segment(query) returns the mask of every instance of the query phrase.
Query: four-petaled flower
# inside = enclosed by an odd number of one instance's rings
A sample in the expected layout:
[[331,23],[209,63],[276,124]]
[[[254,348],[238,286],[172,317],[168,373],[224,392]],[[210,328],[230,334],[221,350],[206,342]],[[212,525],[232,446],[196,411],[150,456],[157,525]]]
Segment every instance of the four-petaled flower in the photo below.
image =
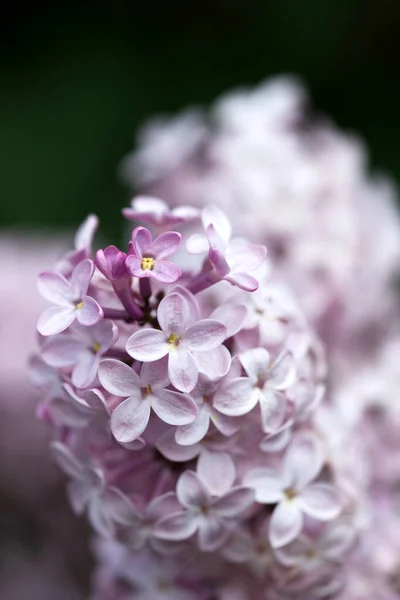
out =
[[149,196],[138,196],[133,199],[130,208],[124,208],[122,211],[124,216],[131,221],[147,223],[159,227],[177,225],[184,222],[193,220],[199,217],[199,210],[189,206],[182,206],[170,209],[167,203],[160,199]]
[[204,453],[198,461],[197,472],[186,470],[179,478],[176,489],[177,498],[183,509],[163,518],[156,524],[154,532],[156,536],[162,539],[171,541],[189,539],[197,530],[199,548],[204,551],[214,551],[225,544],[238,520],[252,504],[254,499],[254,492],[246,486],[233,486],[236,476],[234,465],[228,454],[221,453],[217,455]]
[[150,363],[144,363],[141,370],[140,376],[131,368],[125,364],[115,359],[104,359],[100,364],[98,375],[101,383],[106,390],[115,395],[127,398],[118,405],[112,413],[111,422],[111,428],[114,436],[119,442],[128,443],[138,438],[146,429],[152,408],[160,419],[171,425],[185,425],[194,421],[197,415],[197,409],[193,400],[184,394],[166,389],[169,384],[167,360],[161,360]]
[[157,312],[157,317],[161,330],[145,328],[134,333],[128,340],[126,347],[127,352],[135,359],[145,362],[155,361],[168,355],[168,371],[170,380],[176,389],[185,392],[190,392],[197,383],[199,368],[195,361],[197,353],[207,352],[220,346],[226,336],[227,331],[224,325],[213,319],[205,319],[197,321],[192,308],[186,299],[180,293],[174,292],[165,297],[160,303]]
[[44,272],[39,275],[38,288],[43,297],[57,306],[46,309],[40,317],[38,323],[38,332],[45,336],[55,335],[65,330],[76,320],[82,325],[87,326],[94,325],[103,318],[103,311],[95,299],[86,295],[94,272],[94,263],[89,259],[85,259],[74,268],[69,282],[61,273],[51,272]]
[[323,456],[321,448],[315,438],[310,436],[294,440],[287,450],[283,460],[283,468],[281,474],[267,467],[255,468],[244,476],[244,483],[254,489],[256,501],[263,504],[277,504],[272,514],[269,530],[269,536],[271,544],[275,549],[292,542],[300,533],[303,526],[303,513],[321,521],[330,521],[339,515],[341,506],[337,490],[331,485],[327,483],[311,483],[320,472],[323,464]]
[[143,227],[136,227],[132,234],[132,247],[133,253],[128,256],[126,260],[126,266],[131,275],[141,278],[151,278],[162,283],[174,283],[181,277],[181,270],[174,264],[164,259],[178,250],[182,242],[182,236],[177,232],[169,231],[160,235],[153,241],[152,236],[149,230]]

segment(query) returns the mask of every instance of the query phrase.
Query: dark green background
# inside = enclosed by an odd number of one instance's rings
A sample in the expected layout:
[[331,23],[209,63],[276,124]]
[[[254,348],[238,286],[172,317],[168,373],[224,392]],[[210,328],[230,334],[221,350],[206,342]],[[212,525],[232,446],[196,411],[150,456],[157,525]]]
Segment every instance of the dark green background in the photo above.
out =
[[111,236],[118,231],[121,221],[118,208],[127,203],[128,191],[118,182],[116,171],[120,158],[131,149],[138,125],[155,112],[175,111],[190,103],[208,103],[226,89],[245,83],[255,83],[269,75],[282,72],[297,73],[306,80],[317,109],[332,116],[342,128],[358,131],[365,137],[370,148],[373,164],[391,172],[400,180],[400,139],[399,12],[397,0],[250,0],[210,0],[193,2],[123,1],[24,3],[16,1],[1,18],[0,91],[0,225],[75,225],[90,211],[98,213],[103,220],[102,226]]

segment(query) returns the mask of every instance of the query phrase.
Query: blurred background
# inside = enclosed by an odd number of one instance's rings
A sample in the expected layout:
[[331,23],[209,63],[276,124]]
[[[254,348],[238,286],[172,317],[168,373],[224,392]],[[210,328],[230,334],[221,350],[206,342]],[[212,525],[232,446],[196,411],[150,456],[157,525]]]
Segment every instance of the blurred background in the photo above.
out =
[[[400,181],[400,38],[400,4],[395,0],[204,0],[200,2],[125,0],[26,2],[16,0],[2,9],[0,45],[0,165],[0,228],[49,229],[52,236],[42,247],[25,238],[26,248],[14,233],[0,244],[2,275],[0,279],[0,382],[0,597],[8,600],[73,599],[86,597],[90,559],[85,525],[72,517],[66,503],[63,485],[48,459],[46,427],[34,418],[36,399],[28,386],[25,364],[35,345],[35,321],[43,305],[39,299],[26,305],[26,297],[36,298],[35,272],[51,266],[54,258],[68,245],[68,234],[57,235],[57,229],[72,230],[92,211],[100,216],[102,234],[117,243],[123,221],[117,208],[128,204],[130,192],[118,179],[118,166],[122,157],[132,150],[138,126],[156,113],[173,113],[189,105],[207,105],[226,90],[245,84],[254,84],[273,74],[295,73],[307,84],[315,109],[331,118],[343,129],[360,132],[370,148],[372,165],[390,172]],[[10,353],[10,338],[15,342]]]
[[122,223],[117,210],[109,211],[109,207],[126,204],[128,192],[118,181],[116,174],[119,159],[131,149],[138,125],[156,112],[173,112],[190,104],[207,104],[224,91],[241,84],[253,84],[274,73],[296,73],[306,81],[316,109],[331,116],[341,128],[361,132],[371,149],[373,164],[384,168],[400,178],[400,111],[399,42],[400,6],[396,0],[312,0],[273,2],[269,0],[204,0],[200,2],[125,0],[69,1],[26,3],[19,0],[8,6],[2,20],[1,50],[0,143],[2,174],[0,181],[0,225],[77,225],[89,211],[99,213],[104,233],[116,235]]

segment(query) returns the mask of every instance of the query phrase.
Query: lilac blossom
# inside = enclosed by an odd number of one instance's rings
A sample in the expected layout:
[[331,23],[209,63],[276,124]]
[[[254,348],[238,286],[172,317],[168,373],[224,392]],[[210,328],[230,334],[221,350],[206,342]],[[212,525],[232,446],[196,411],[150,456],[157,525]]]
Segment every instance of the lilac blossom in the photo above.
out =
[[55,368],[73,367],[71,379],[73,385],[79,388],[85,388],[89,386],[95,381],[101,357],[115,344],[119,334],[117,326],[109,320],[103,320],[93,326],[83,327],[77,324],[66,333],[47,339],[43,345],[42,356],[46,363]]
[[54,335],[65,330],[76,320],[82,325],[87,326],[96,324],[103,316],[103,311],[95,299],[87,295],[88,290],[94,271],[94,264],[90,259],[86,259],[75,267],[69,281],[61,274],[54,272],[45,272],[40,274],[38,283],[40,292],[45,299],[56,305],[48,309],[42,314],[38,322],[38,332],[45,336]]
[[211,551],[221,547],[227,541],[231,529],[232,519],[240,517],[252,504],[254,497],[253,492],[245,487],[233,486],[235,478],[235,470],[228,456],[220,455],[219,461],[206,460],[198,466],[198,472],[188,471],[182,474],[177,483],[177,498],[183,509],[161,519],[156,525],[155,534],[162,539],[171,540],[185,540],[198,531],[198,541],[200,549],[204,551]]
[[269,533],[271,545],[276,548],[283,546],[294,540],[300,534],[303,524],[303,513],[318,520],[327,521],[334,519],[340,512],[340,500],[336,490],[332,485],[322,482],[312,483],[321,470],[323,461],[323,456],[320,448],[313,439],[309,440],[304,439],[293,442],[285,454],[281,473],[262,467],[250,471],[245,478],[245,483],[255,490],[255,497],[258,502],[268,504],[277,504],[271,518]]
[[178,250],[182,241],[182,236],[177,232],[172,231],[161,234],[153,242],[151,234],[145,227],[137,227],[132,234],[132,245],[133,253],[128,256],[126,260],[126,266],[131,275],[141,278],[150,278],[162,283],[174,283],[181,277],[181,271],[177,266],[170,262],[164,259]]
[[171,210],[166,202],[158,198],[140,196],[134,198],[131,204],[131,208],[127,208],[123,209],[124,216],[131,221],[143,222],[158,227],[175,225],[195,219],[199,216],[199,210],[189,206],[183,206],[177,207]]
[[171,425],[186,425],[194,421],[197,415],[197,409],[195,403],[187,396],[181,393],[167,389],[169,383],[167,362],[163,359],[150,363],[144,363],[139,377],[134,370],[123,363],[113,359],[105,359],[100,363],[99,375],[100,381],[107,391],[117,396],[127,398],[117,406],[113,412],[111,420],[111,429],[116,439],[121,442],[130,442],[138,438],[146,429],[150,416],[151,408],[160,419]]
[[171,293],[160,302],[157,313],[157,317],[161,330],[145,329],[135,332],[129,339],[127,343],[127,351],[134,359],[146,362],[152,362],[168,355],[168,372],[171,383],[180,391],[189,392],[195,387],[198,377],[199,368],[196,362],[196,355],[214,350],[222,343],[226,335],[226,328],[218,321],[211,319],[194,320],[190,305],[180,293]]

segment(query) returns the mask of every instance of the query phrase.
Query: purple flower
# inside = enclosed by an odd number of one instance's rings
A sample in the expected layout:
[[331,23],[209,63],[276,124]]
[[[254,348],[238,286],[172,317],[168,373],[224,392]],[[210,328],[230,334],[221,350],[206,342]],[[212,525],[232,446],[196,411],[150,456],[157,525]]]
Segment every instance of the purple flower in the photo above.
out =
[[76,320],[82,325],[87,326],[96,324],[103,316],[103,312],[96,300],[86,294],[94,272],[94,264],[90,259],[86,259],[75,267],[69,281],[61,274],[54,272],[44,272],[39,275],[38,288],[43,297],[56,305],[46,310],[38,320],[38,330],[40,334],[46,336],[58,334],[65,330]]
[[274,363],[271,359],[269,352],[264,348],[256,348],[242,353],[239,357],[248,377],[242,377],[232,380],[229,385],[225,387],[222,393],[216,394],[214,401],[215,408],[224,414],[231,416],[243,415],[249,412],[259,403],[262,417],[262,425],[265,431],[270,432],[275,430],[281,425],[286,413],[286,397],[279,392],[286,389],[293,383],[295,375],[295,363],[291,354],[283,354]]
[[294,440],[286,452],[283,462],[283,468],[281,473],[276,472],[269,468],[264,467],[256,468],[245,475],[244,482],[255,490],[255,500],[263,504],[277,504],[273,512],[270,523],[269,534],[271,545],[275,548],[279,548],[293,541],[301,532],[303,525],[303,513],[321,521],[330,521],[339,515],[341,507],[337,490],[332,485],[325,483],[311,483],[319,473],[322,467],[323,459],[321,448],[313,437],[307,437]]
[[230,535],[233,525],[253,503],[254,495],[252,491],[245,487],[232,487],[236,476],[234,465],[228,454],[212,455],[202,454],[203,460],[198,462],[198,472],[186,470],[179,478],[176,490],[177,498],[183,510],[171,514],[161,519],[155,526],[155,535],[162,539],[169,540],[182,540],[187,539],[197,532],[199,548],[204,551],[213,551],[224,545]]
[[170,210],[169,206],[163,200],[147,196],[138,196],[131,201],[131,208],[126,208],[122,211],[124,216],[131,221],[148,223],[158,227],[175,225],[198,218],[200,213],[198,209],[188,206],[181,206]]
[[125,443],[133,441],[143,433],[147,426],[152,408],[161,420],[171,425],[185,425],[193,421],[197,415],[197,409],[194,401],[184,394],[165,389],[169,384],[167,361],[163,360],[150,363],[144,363],[139,377],[132,368],[117,360],[111,359],[105,359],[100,363],[99,374],[99,379],[104,388],[112,394],[126,398],[114,411],[111,418],[111,427],[113,434],[118,441]]
[[131,275],[141,278],[151,278],[162,283],[174,283],[181,277],[181,270],[174,264],[164,259],[178,250],[182,242],[182,236],[177,232],[170,231],[162,234],[153,241],[152,236],[148,229],[141,227],[137,227],[132,234],[132,245],[133,253],[128,256],[126,260],[126,266]]
[[97,267],[108,280],[112,282],[125,277],[129,277],[126,267],[125,262],[127,256],[125,252],[120,251],[116,246],[110,245],[103,250],[99,249],[96,253],[94,261]]
[[192,308],[184,297],[179,293],[174,292],[165,297],[160,303],[157,313],[157,317],[161,330],[151,329],[146,328],[136,332],[128,339],[126,348],[128,353],[137,360],[145,362],[155,361],[168,355],[168,372],[171,383],[180,391],[189,392],[195,387],[198,377],[199,368],[196,362],[196,357],[198,353],[208,352],[217,348],[222,343],[226,336],[226,327],[214,319],[205,319],[197,321]]
[[83,514],[86,508],[92,527],[100,534],[107,538],[113,537],[118,526],[131,524],[135,516],[131,502],[120,490],[114,487],[107,487],[102,469],[95,464],[85,463],[80,460],[63,444],[59,442],[52,442],[51,447],[54,457],[60,467],[72,480],[68,485],[68,493],[71,504],[76,514]]
[[90,327],[82,327],[78,324],[69,332],[46,340],[42,349],[42,356],[46,363],[55,368],[73,367],[72,376],[72,384],[80,389],[90,386],[95,380],[101,357],[113,346],[119,335],[118,328],[110,320],[104,320]]

